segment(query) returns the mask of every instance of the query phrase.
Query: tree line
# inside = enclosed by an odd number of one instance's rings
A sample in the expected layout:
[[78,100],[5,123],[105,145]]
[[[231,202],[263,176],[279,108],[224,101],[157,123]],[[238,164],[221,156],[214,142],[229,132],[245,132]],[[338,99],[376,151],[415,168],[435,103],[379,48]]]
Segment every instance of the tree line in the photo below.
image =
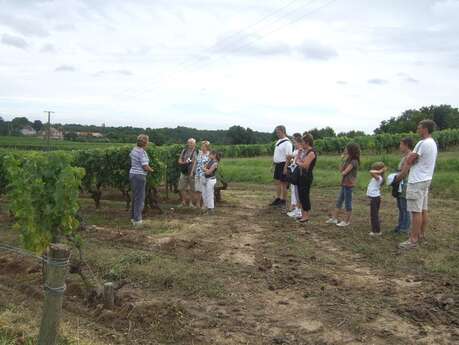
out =
[[[137,135],[143,133],[149,135],[153,143],[157,145],[183,144],[188,138],[193,137],[199,141],[206,140],[218,145],[230,144],[235,145],[266,144],[276,140],[275,133],[261,132],[235,125],[226,130],[203,130],[180,126],[173,128],[144,128],[127,126],[123,127],[116,127],[74,124],[54,124],[51,126],[63,130],[65,139],[73,141],[90,141],[128,143],[135,142]],[[439,130],[459,128],[459,110],[449,105],[433,105],[404,111],[400,116],[390,118],[381,122],[378,128],[374,129],[374,134],[392,134],[414,132],[420,120],[428,118],[435,121]],[[30,121],[25,117],[16,117],[10,121],[5,121],[0,116],[0,135],[21,135],[21,130],[28,125],[38,132],[47,127],[40,120]],[[330,126],[322,128],[313,128],[308,131],[315,139],[334,138],[340,137],[353,138],[365,136],[367,134],[360,130],[354,130],[336,133],[334,129]],[[100,133],[104,136],[100,138],[88,137],[78,137],[77,132],[95,132]]]

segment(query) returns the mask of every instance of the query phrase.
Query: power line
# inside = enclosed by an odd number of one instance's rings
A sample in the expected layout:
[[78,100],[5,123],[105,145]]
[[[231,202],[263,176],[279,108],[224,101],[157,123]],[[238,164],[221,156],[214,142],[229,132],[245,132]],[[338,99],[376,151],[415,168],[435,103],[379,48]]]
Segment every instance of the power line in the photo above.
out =
[[[299,6],[294,8],[290,11],[283,13],[282,12],[297,3],[300,0],[292,0],[283,6],[273,11],[257,20],[256,22],[248,26],[225,38],[218,43],[218,48],[222,49],[226,49],[231,48],[231,46],[238,43],[238,39],[240,39],[242,34],[249,34],[251,33],[246,31],[254,28],[267,21],[269,25],[274,24],[287,17],[293,13],[301,9],[307,8],[313,3],[319,0],[310,0],[304,3]],[[185,60],[181,63],[176,66],[176,69],[188,69],[197,66],[201,63],[201,58],[195,58],[190,61]],[[171,74],[166,75],[162,77],[159,77],[152,83],[153,89],[157,87],[161,81],[167,78],[169,79],[174,77],[180,73],[176,71]],[[268,21],[271,17],[275,21]],[[280,17],[276,15],[280,13]],[[125,90],[130,92],[130,89]],[[232,42],[233,39],[237,39],[235,40]]]
[[[329,0],[329,1],[324,4],[324,5],[317,7],[306,13],[290,21],[284,25],[282,25],[268,32],[261,36],[256,38],[254,37],[255,40],[261,41],[265,39],[269,36],[275,33],[284,29],[289,26],[294,24],[298,22],[312,14],[328,6],[337,1],[338,0]],[[240,51],[242,48],[246,48],[256,42],[255,41],[251,42],[250,41],[235,48]],[[235,51],[234,49],[233,52]]]
[[[274,17],[274,21],[268,21],[268,24],[271,25],[276,24],[284,18],[286,18],[291,14],[301,9],[307,8],[317,0],[310,0],[303,4],[298,7],[292,9],[292,10],[282,14],[276,17],[275,15],[281,12],[285,9],[289,7],[299,0],[295,0],[280,8],[272,12],[271,14],[264,17],[257,21],[255,24],[251,25],[244,29],[239,31],[235,34],[230,36],[230,38],[235,37],[239,35],[240,40],[242,34],[250,34],[250,32],[243,32],[249,29],[254,28],[258,24],[263,22],[267,19]],[[222,42],[231,41],[224,39],[214,48],[218,48],[222,50],[229,49],[232,45],[236,44],[237,45],[239,41],[230,42],[222,44]],[[190,61],[179,64],[178,68],[194,67],[194,65],[198,65],[200,62],[199,58],[194,61]],[[178,73],[176,71],[174,75]]]
[[[311,15],[312,14],[317,12],[337,1],[338,0],[329,0],[322,5],[314,8],[307,12],[289,21],[285,24],[277,27],[259,36],[249,38],[249,40],[244,42],[238,46],[233,46],[233,49],[227,50],[230,52],[239,49],[247,47],[251,45],[257,41],[261,41],[265,39],[269,36],[275,33],[284,29],[289,26],[294,24]],[[187,67],[191,68],[199,65],[200,61],[196,62],[198,63],[188,62],[189,66],[185,66],[187,63],[182,63],[177,67],[182,69]],[[283,18],[285,18],[294,11],[289,12],[284,14],[279,17],[273,22],[271,24],[279,22]],[[218,56],[210,57],[210,59],[218,60],[224,57],[224,55],[220,55]],[[175,77],[179,72],[175,72],[167,77],[169,79]],[[153,85],[152,89],[156,88],[161,79],[158,79]],[[312,0],[307,3],[308,6],[315,2],[317,0]],[[306,7],[302,5],[301,7]]]

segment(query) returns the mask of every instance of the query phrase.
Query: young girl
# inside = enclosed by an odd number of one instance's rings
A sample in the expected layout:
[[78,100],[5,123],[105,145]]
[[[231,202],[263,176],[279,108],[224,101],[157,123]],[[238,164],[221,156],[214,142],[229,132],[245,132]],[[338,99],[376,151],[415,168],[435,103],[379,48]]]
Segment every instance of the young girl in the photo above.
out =
[[[293,136],[295,148],[292,155],[287,156],[287,161],[285,165],[285,173],[287,176],[287,169],[290,170],[290,173],[294,173],[293,172],[297,166],[297,161],[298,153],[302,150],[303,142],[302,135],[299,133],[295,133]],[[290,212],[286,213],[289,217],[296,218],[301,217],[302,213],[301,212],[301,206],[299,198],[298,189],[298,185],[291,184],[291,203]]]
[[379,215],[379,211],[381,202],[381,192],[380,190],[381,186],[384,182],[384,175],[386,168],[383,162],[378,162],[373,164],[370,173],[372,177],[368,185],[367,191],[367,195],[370,201],[370,211],[371,225],[372,229],[369,235],[374,236],[380,236],[381,234]]
[[[336,209],[332,211],[331,217],[327,220],[326,224],[334,224],[340,227],[346,227],[350,225],[352,213],[352,197],[353,189],[356,184],[357,178],[357,174],[360,163],[360,148],[358,144],[354,143],[347,144],[347,146],[343,155],[344,162],[340,168],[341,178],[341,189],[336,204]],[[340,221],[338,220],[338,216],[343,205],[345,205],[346,213],[344,220]]]
[[205,179],[203,190],[203,207],[209,214],[213,214],[215,206],[214,199],[214,189],[217,181],[216,178],[216,174],[221,157],[219,153],[215,151],[211,151],[209,155],[209,160],[206,165],[205,164],[203,168]]

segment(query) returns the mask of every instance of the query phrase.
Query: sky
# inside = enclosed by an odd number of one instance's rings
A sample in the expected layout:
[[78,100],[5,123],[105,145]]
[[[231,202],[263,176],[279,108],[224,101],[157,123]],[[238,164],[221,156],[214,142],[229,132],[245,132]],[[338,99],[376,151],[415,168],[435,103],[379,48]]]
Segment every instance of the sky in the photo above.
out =
[[459,100],[459,0],[159,0],[0,0],[0,116],[7,120],[17,116],[45,120],[44,110],[54,110],[53,122],[158,128],[163,127],[188,126],[203,129],[225,129],[235,124],[261,131],[271,131],[277,124],[285,124],[290,133],[318,127],[332,126],[336,131],[359,130],[372,132],[381,121],[400,114],[405,110],[433,104],[450,104],[457,108]]

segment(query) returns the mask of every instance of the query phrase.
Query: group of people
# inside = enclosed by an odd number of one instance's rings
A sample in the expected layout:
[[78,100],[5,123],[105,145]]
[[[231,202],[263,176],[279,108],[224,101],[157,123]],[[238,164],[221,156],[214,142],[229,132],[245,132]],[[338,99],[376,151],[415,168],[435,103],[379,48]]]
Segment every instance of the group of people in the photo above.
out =
[[178,185],[181,201],[180,207],[201,208],[204,213],[213,214],[215,207],[215,188],[217,181],[216,175],[221,157],[220,153],[214,150],[211,150],[209,141],[202,141],[199,151],[197,150],[195,138],[188,139],[186,148],[182,151],[179,157],[178,162],[180,169],[180,176]]
[[[410,234],[408,240],[400,243],[400,248],[413,249],[424,239],[428,220],[428,198],[430,186],[434,172],[438,152],[436,143],[432,136],[436,124],[431,120],[424,120],[419,123],[417,130],[420,140],[413,149],[413,140],[408,137],[401,139],[400,146],[402,157],[396,172],[388,176],[387,180],[392,189],[392,194],[396,199],[400,217],[394,232]],[[310,219],[311,203],[310,193],[314,176],[313,172],[318,158],[313,136],[306,132],[302,134],[296,132],[292,137],[293,143],[287,135],[285,126],[277,126],[275,130],[278,139],[275,144],[273,162],[274,177],[277,195],[270,206],[288,208],[287,215],[302,223],[308,223]],[[180,177],[178,187],[181,199],[180,207],[201,208],[204,213],[213,214],[215,206],[214,191],[217,180],[216,175],[221,157],[219,153],[210,149],[210,144],[207,140],[202,142],[198,151],[195,139],[189,138],[186,147],[179,156]],[[360,163],[360,146],[355,143],[349,143],[344,151],[340,168],[341,184],[335,206],[326,222],[341,228],[348,227],[351,223],[353,204],[353,191],[356,185]],[[134,226],[141,226],[145,196],[146,178],[147,174],[152,171],[146,149],[149,143],[148,135],[139,135],[135,146],[130,153],[131,167],[129,175],[133,197],[132,202],[131,220]],[[385,181],[385,175],[388,169],[383,162],[375,162],[369,172],[371,176],[367,189],[370,207],[371,236],[380,236],[382,232],[379,214],[381,203],[381,189]],[[290,207],[286,207],[289,188],[291,192]]]
[[[396,172],[389,175],[386,182],[392,189],[392,194],[396,199],[399,213],[398,222],[393,232],[409,234],[409,238],[398,246],[403,249],[414,249],[424,238],[428,220],[428,194],[435,168],[438,151],[436,141],[431,137],[436,124],[431,120],[424,120],[419,123],[417,130],[420,140],[413,149],[413,140],[408,137],[400,139],[400,150],[402,157]],[[318,157],[314,145],[313,137],[307,133],[300,134],[295,132],[292,137],[293,143],[288,137],[284,126],[278,126],[275,130],[278,137],[274,151],[273,164],[277,195],[270,206],[288,208],[287,215],[302,223],[309,223],[311,206],[310,192],[313,179],[313,171]],[[360,147],[355,143],[350,143],[346,147],[342,156],[342,163],[339,170],[341,177],[341,186],[334,209],[330,212],[329,219],[325,222],[341,228],[348,227],[351,223],[353,204],[353,190],[357,183],[357,178],[360,165]],[[378,236],[382,235],[379,213],[381,202],[381,189],[385,181],[385,175],[388,169],[383,162],[375,162],[369,172],[371,178],[367,188],[367,195],[369,199],[370,211],[371,236]],[[287,207],[288,189],[291,189],[291,196],[290,207]]]
[[[203,141],[199,150],[196,148],[196,139],[190,138],[187,142],[187,146],[181,153],[178,160],[178,164],[180,168],[180,176],[178,185],[178,189],[180,193],[181,201],[180,207],[201,208],[204,213],[213,214],[215,206],[214,197],[214,190],[217,182],[216,175],[221,157],[219,152],[210,149],[210,143],[207,141]],[[137,137],[137,143],[130,153],[131,165],[129,176],[132,193],[131,221],[135,228],[143,226],[142,214],[144,207],[147,174],[154,171],[149,164],[149,159],[146,149],[149,144],[149,136],[142,134]]]

